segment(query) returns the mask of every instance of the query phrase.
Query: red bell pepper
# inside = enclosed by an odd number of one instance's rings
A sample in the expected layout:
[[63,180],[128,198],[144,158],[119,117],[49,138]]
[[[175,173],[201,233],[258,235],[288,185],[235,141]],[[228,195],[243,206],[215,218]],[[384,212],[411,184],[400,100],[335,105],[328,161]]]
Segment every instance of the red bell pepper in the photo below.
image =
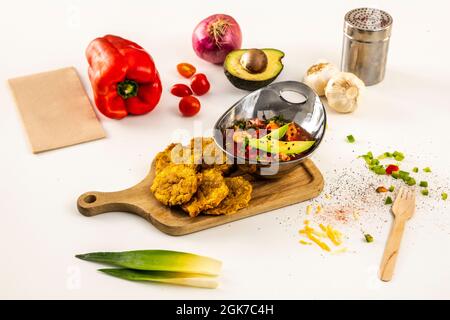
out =
[[152,58],[142,47],[135,43],[113,35],[106,35],[91,42],[86,50],[86,55],[89,65],[89,76],[94,94],[95,103],[100,112],[106,116],[115,119],[121,119],[125,117],[129,114],[138,115],[146,114],[155,108],[159,101],[162,93],[162,87],[159,75]]

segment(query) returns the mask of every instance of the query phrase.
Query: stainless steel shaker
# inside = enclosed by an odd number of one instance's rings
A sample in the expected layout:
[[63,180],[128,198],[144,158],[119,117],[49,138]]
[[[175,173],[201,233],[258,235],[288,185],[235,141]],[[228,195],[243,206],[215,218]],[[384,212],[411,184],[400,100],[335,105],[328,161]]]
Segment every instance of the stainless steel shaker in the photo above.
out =
[[345,17],[343,46],[341,62],[341,67],[342,71],[354,73],[368,86],[377,84],[384,79],[393,19],[389,14],[382,10],[371,8],[358,8],[348,12]]

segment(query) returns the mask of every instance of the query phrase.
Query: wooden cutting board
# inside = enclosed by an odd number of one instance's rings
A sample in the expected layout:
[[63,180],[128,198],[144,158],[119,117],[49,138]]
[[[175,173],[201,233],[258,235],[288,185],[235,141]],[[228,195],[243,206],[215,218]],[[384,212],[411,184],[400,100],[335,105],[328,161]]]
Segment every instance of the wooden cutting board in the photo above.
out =
[[136,214],[146,219],[161,231],[173,236],[185,235],[259,214],[305,201],[319,195],[323,189],[324,183],[322,175],[312,161],[307,159],[291,172],[279,179],[258,179],[250,176],[246,177],[252,182],[253,188],[252,198],[247,208],[243,209],[232,215],[212,216],[202,215],[192,218],[178,208],[165,206],[155,199],[150,189],[154,176],[153,164],[151,171],[145,179],[135,186],[125,190],[116,192],[86,192],[78,198],[78,209],[81,214],[89,217],[108,212],[128,212]]

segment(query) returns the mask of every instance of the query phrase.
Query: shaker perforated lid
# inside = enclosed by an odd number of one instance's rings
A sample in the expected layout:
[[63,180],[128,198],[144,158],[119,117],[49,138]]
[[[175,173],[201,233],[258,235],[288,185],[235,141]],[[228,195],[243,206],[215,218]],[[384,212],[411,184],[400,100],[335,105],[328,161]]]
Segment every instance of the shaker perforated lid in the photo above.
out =
[[359,8],[350,11],[345,15],[344,33],[351,38],[360,41],[365,41],[370,42],[387,40],[390,36],[393,22],[392,16],[385,11],[373,8]]

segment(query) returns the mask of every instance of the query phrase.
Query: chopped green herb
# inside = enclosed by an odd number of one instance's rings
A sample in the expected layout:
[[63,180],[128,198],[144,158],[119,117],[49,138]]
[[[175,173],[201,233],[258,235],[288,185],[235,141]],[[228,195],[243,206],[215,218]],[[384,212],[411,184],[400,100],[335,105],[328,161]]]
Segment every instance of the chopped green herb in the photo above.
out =
[[422,195],[427,196],[429,195],[429,190],[428,189],[424,189],[422,190],[421,191]]
[[279,116],[275,116],[267,120],[266,121],[267,124],[271,122],[272,121],[276,123],[281,126],[285,124],[286,122],[286,121],[282,115],[277,115]]
[[381,165],[377,165],[379,166],[375,166],[373,170],[377,175],[385,175],[386,173],[386,169]]
[[354,143],[356,141],[353,135],[348,135],[347,137],[347,141],[350,143]]
[[416,185],[416,180],[414,178],[410,177],[406,180],[405,179],[405,183],[409,186],[412,186]]
[[394,158],[397,161],[403,161],[405,157],[403,153],[396,151],[392,154]]
[[415,167],[411,170],[415,173],[418,173],[419,169],[418,167]]
[[245,129],[246,127],[246,120],[235,120],[234,125],[236,127],[240,129]]
[[384,159],[388,158],[392,158],[392,153],[388,152],[386,152],[384,153],[377,157],[377,158],[381,160]]
[[388,157],[386,152],[382,154],[377,157],[377,159],[381,159],[379,160],[386,159]]
[[372,152],[368,152],[367,154],[359,156],[358,158],[363,158],[368,165],[372,165],[371,164],[373,157],[373,156]]
[[431,173],[432,172],[430,167],[427,167],[422,170],[427,173]]
[[396,189],[395,188],[392,184],[389,189],[390,192],[392,192]]
[[444,192],[441,194],[442,200],[444,200],[444,201],[448,199],[448,194]]
[[426,181],[421,181],[419,185],[421,186],[419,187],[422,187],[427,188],[428,186],[428,182]]
[[369,234],[365,234],[364,236],[367,243],[372,243],[374,240],[373,236]]
[[394,171],[395,172],[392,172],[391,176],[393,177],[391,178],[397,179],[401,178],[400,177],[399,171]]
[[407,179],[408,181],[410,173],[405,171],[400,170],[398,173],[399,173],[399,175],[400,179],[404,180],[406,182]]
[[385,201],[385,204],[388,205],[392,204],[393,202],[392,198],[389,196],[388,196]]

